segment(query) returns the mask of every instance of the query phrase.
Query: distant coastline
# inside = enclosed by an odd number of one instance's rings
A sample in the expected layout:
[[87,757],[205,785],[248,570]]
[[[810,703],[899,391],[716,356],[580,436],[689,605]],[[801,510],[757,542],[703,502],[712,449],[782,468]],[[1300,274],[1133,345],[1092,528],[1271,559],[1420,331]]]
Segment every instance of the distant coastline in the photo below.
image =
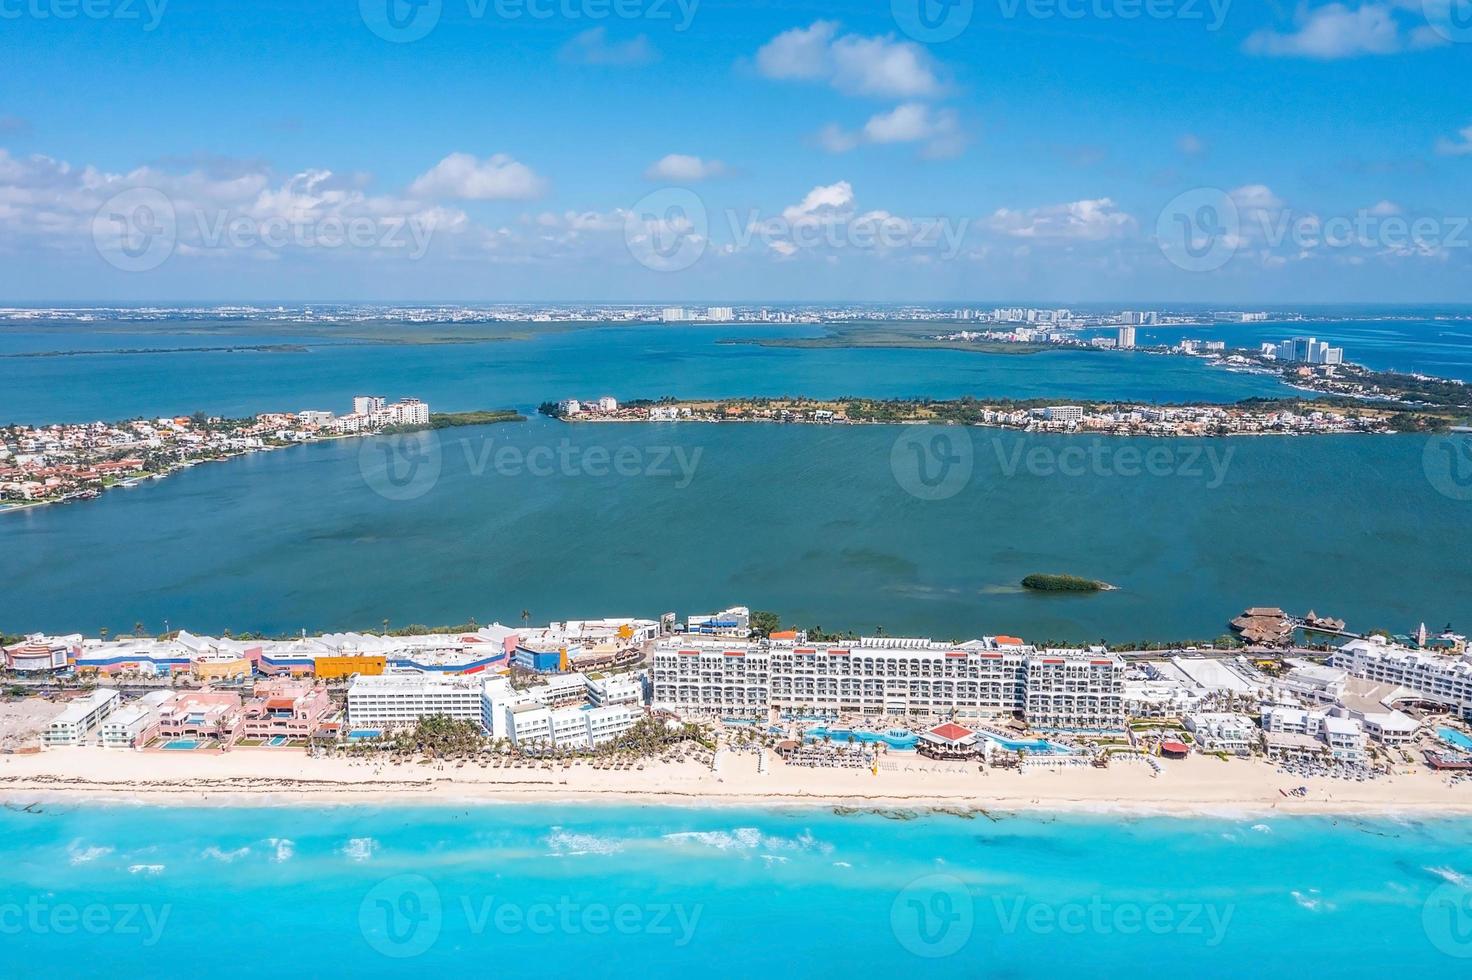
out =
[[685,400],[669,397],[619,403],[612,399],[584,403],[576,399],[542,403],[539,413],[570,423],[688,422],[852,425],[913,424],[981,426],[1040,433],[1174,438],[1260,435],[1380,434],[1447,431],[1463,416],[1458,410],[1421,408],[1332,397],[1316,399],[1247,399],[1232,403],[1143,404],[1135,402],[1052,399],[931,399],[813,398],[788,396]]
[[[136,486],[147,480],[157,480],[202,463],[221,462],[256,453],[274,451],[312,443],[376,436],[395,436],[438,429],[526,421],[526,417],[513,409],[501,409],[429,414],[428,423],[388,426],[378,429],[353,432],[315,432],[308,438],[279,439],[264,438],[256,445],[223,449],[211,445],[206,451],[167,460],[154,469],[143,468],[141,461],[128,459],[128,450],[106,451],[83,461],[82,465],[98,467],[97,475],[90,478],[80,478],[81,486],[62,494],[37,500],[0,500],[0,515],[73,501],[96,499],[108,490]],[[204,424],[215,427],[205,431],[232,431],[260,424],[260,419],[274,413],[263,413],[251,419],[219,419]],[[125,469],[109,469],[106,476],[101,474],[101,468],[114,467],[122,460],[139,464]],[[6,430],[20,428],[0,426],[0,437]],[[113,425],[126,425],[139,420],[126,420]],[[8,482],[0,472],[0,483]]]

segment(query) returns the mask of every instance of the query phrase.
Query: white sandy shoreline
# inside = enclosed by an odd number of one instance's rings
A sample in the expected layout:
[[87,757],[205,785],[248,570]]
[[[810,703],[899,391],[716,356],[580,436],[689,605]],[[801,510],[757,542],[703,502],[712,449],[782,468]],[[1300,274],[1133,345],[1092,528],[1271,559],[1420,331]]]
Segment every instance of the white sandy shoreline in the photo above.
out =
[[978,772],[975,768],[902,759],[876,775],[866,770],[813,770],[774,764],[771,773],[757,773],[754,755],[727,756],[720,776],[697,764],[651,764],[644,770],[597,770],[585,765],[553,770],[386,764],[309,759],[298,752],[239,750],[226,754],[111,753],[94,749],[58,749],[31,756],[9,756],[0,761],[0,800],[13,807],[49,802],[207,806],[466,806],[532,804],[651,805],[696,808],[742,807],[753,808],[808,807],[950,812],[958,816],[1042,812],[1233,818],[1297,815],[1391,816],[1424,818],[1472,816],[1472,784],[1450,786],[1445,778],[1415,770],[1364,784],[1314,779],[1305,798],[1281,794],[1302,781],[1281,775],[1266,763],[1195,758],[1169,763],[1159,778],[1137,765],[1097,769]]

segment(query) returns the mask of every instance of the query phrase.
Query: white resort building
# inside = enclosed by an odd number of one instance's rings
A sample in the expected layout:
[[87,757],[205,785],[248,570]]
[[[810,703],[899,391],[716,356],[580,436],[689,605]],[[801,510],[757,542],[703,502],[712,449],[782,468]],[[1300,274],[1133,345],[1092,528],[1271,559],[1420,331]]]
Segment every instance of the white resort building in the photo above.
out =
[[81,745],[96,728],[113,713],[120,703],[120,694],[115,688],[100,688],[69,703],[50,723],[43,735],[43,741],[49,746],[70,746]]
[[688,637],[669,638],[655,645],[653,706],[683,714],[757,719],[775,711],[834,716],[842,714],[991,717],[1023,713],[1032,725],[1042,728],[1115,730],[1124,726],[1123,662],[1101,650],[1039,650],[1011,637],[988,637],[956,645],[918,638],[867,637],[854,642],[808,643],[799,638],[778,638],[750,643]]

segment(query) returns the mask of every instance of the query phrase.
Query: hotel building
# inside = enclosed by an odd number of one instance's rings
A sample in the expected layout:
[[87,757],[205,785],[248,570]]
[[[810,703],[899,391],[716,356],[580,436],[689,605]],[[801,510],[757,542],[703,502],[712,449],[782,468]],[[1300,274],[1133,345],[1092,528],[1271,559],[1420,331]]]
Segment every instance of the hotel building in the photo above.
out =
[[732,718],[764,718],[773,706],[771,684],[771,656],[766,645],[744,642],[724,642],[686,637],[662,641],[656,645],[653,656],[653,705],[682,715],[701,714]]
[[347,712],[350,725],[356,728],[390,730],[413,727],[419,719],[439,715],[480,725],[483,717],[482,695],[484,684],[483,679],[431,674],[393,674],[389,675],[356,677],[349,686],[347,696]]
[[954,645],[921,639],[867,637],[853,643],[805,643],[795,639],[776,639],[754,643],[733,643],[683,637],[659,642],[654,652],[653,705],[679,713],[738,718],[763,718],[772,710],[808,714],[910,715],[928,717],[1024,715],[1037,728],[1118,730],[1124,726],[1123,663],[1101,650],[1038,650],[1013,637],[989,637]]
[[1063,649],[1048,649],[1030,654],[1025,658],[1023,715],[1029,724],[1041,729],[1118,730],[1125,726],[1123,679],[1124,663],[1101,650]]
[[1463,718],[1472,718],[1472,663],[1465,659],[1432,654],[1390,645],[1378,640],[1354,640],[1345,644],[1331,656],[1330,665],[1346,670],[1351,676],[1379,683],[1398,685],[1405,689],[1405,696],[1441,703],[1453,707]]

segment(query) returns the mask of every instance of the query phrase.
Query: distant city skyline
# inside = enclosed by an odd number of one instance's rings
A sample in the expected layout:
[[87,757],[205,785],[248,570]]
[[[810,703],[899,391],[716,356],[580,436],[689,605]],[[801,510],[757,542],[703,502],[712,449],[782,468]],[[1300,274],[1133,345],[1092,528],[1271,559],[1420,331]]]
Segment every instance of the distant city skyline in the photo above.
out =
[[1145,17],[1129,2],[951,4],[904,0],[863,8],[629,0],[622,4],[376,0],[325,5],[302,32],[299,6],[264,0],[249,12],[215,0],[90,5],[82,16],[51,0],[5,9],[1,45],[13,82],[0,99],[0,302],[642,302],[693,305],[763,302],[1003,302],[1270,305],[1340,302],[1453,303],[1472,301],[1472,220],[1464,192],[1472,175],[1472,107],[1431,82],[1468,75],[1472,53],[1447,0],[1315,0],[1294,6],[1161,2]]

